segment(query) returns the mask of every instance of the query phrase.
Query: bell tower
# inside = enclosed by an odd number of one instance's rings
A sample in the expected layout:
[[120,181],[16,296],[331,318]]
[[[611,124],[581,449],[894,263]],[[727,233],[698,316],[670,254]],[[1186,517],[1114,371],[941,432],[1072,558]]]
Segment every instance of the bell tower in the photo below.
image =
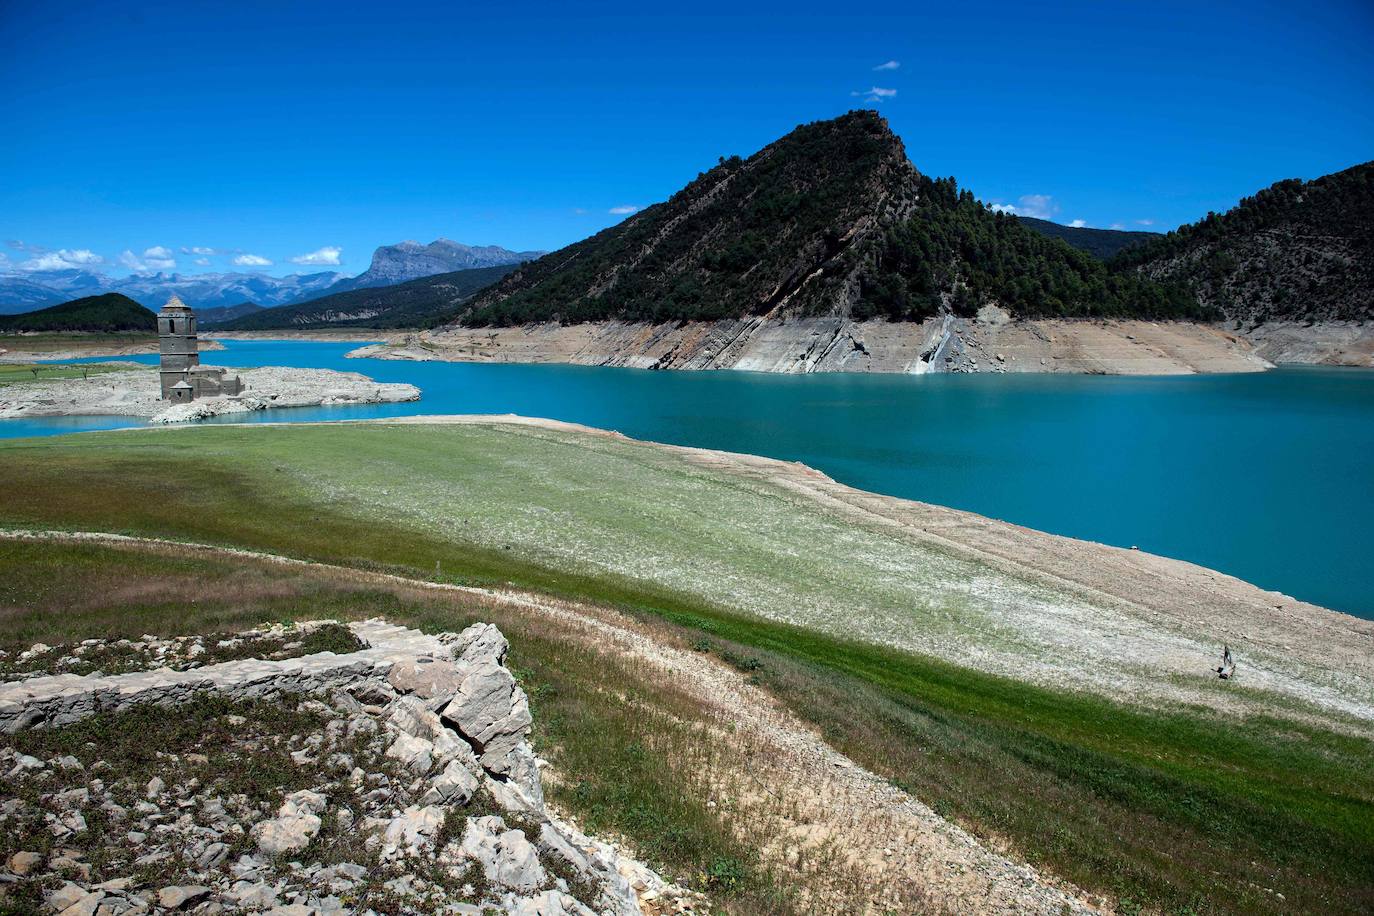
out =
[[196,320],[193,311],[173,293],[157,316],[159,339],[161,395],[164,400],[188,400],[186,388],[174,390],[178,383],[188,383],[191,368],[199,365],[199,360],[196,330]]

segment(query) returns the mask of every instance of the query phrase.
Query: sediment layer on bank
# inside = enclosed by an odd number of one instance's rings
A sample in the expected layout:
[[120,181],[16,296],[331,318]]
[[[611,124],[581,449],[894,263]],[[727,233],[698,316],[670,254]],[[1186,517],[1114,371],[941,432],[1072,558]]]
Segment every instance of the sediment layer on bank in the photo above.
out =
[[1217,326],[1180,322],[1114,321],[1012,321],[998,309],[984,309],[976,319],[948,317],[913,324],[828,318],[783,320],[762,318],[661,324],[612,322],[563,325],[552,323],[502,328],[460,329],[415,333],[404,339],[360,348],[351,356],[395,359],[525,363],[560,363],[654,369],[733,369],[788,373],[836,371],[909,373],[944,372],[1006,372],[1153,375],[1263,371],[1278,362],[1374,366],[1374,328],[1365,325],[1263,326],[1251,332]]

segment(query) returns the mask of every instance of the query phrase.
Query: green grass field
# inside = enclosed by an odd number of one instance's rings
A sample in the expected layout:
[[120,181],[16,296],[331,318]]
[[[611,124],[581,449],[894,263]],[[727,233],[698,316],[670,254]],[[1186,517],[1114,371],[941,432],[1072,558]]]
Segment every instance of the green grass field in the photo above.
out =
[[[0,525],[112,531],[250,547],[353,566],[477,584],[504,584],[616,606],[745,669],[842,751],[981,835],[1008,843],[1016,854],[1132,908],[1170,912],[1364,912],[1374,906],[1374,745],[1356,729],[1331,729],[1276,702],[1272,715],[1237,716],[1178,705],[1129,706],[1095,694],[1014,679],[962,665],[948,643],[1034,663],[1044,649],[1028,619],[1084,601],[937,550],[920,551],[877,530],[855,526],[775,489],[688,464],[660,450],[610,439],[485,427],[381,425],[146,431],[0,443]],[[748,861],[748,854],[723,841],[731,833],[679,793],[660,806],[632,774],[653,766],[655,733],[619,734],[586,749],[549,724],[584,788],[566,797],[573,808],[653,849],[665,837],[713,836],[656,851],[706,873],[713,862]],[[62,599],[63,579],[127,575],[107,560],[83,562],[59,552],[43,563],[16,547],[0,554],[5,642],[51,641],[54,627],[82,636],[156,625],[150,611],[112,613],[111,601],[75,602],[61,619],[32,609]],[[608,712],[581,694],[592,685],[564,682],[546,696],[577,703],[586,728]],[[787,908],[761,874],[733,888],[750,906]],[[537,717],[541,677],[555,679],[561,660],[555,639],[532,669]],[[333,599],[307,595],[283,612],[338,609]],[[207,627],[226,627],[236,612],[198,607]],[[393,605],[387,616],[419,613]]]
[[114,372],[128,371],[127,367],[102,364],[69,365],[24,363],[14,364],[0,363],[0,386],[23,382],[30,382],[46,380],[91,377]]

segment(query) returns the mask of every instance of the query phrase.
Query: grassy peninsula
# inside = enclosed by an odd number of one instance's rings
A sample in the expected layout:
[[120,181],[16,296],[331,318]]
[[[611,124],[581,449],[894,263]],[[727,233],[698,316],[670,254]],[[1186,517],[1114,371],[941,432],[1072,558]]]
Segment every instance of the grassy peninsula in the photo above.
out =
[[[1298,605],[1277,613],[1242,646],[1242,677],[1219,683],[1207,665],[1231,627],[1262,619],[1264,593],[1175,562],[1052,538],[947,510],[862,494],[781,462],[654,446],[558,425],[486,421],[140,431],[1,443],[0,523],[7,527],[101,531],[246,548],[331,564],[332,570],[298,569],[231,555],[192,575],[171,546],[0,543],[1,598],[7,647],[45,638],[181,629],[192,592],[196,620],[211,629],[265,616],[377,614],[447,628],[472,617],[471,601],[507,631],[543,732],[537,738],[562,775],[554,796],[595,828],[622,832],[657,861],[689,866],[727,912],[804,912],[807,893],[844,895],[819,877],[836,871],[774,857],[757,830],[767,820],[741,796],[708,807],[693,788],[741,766],[739,743],[675,682],[560,617],[560,606],[619,616],[663,644],[723,662],[842,752],[979,836],[1131,912],[1362,912],[1374,903],[1374,791],[1371,692],[1359,621]],[[420,582],[488,587],[487,596],[434,597]],[[515,609],[486,606],[511,590],[537,597]],[[160,470],[178,467],[178,487],[163,487]],[[380,572],[416,582],[359,582]],[[1320,653],[1344,633],[1345,655]]]

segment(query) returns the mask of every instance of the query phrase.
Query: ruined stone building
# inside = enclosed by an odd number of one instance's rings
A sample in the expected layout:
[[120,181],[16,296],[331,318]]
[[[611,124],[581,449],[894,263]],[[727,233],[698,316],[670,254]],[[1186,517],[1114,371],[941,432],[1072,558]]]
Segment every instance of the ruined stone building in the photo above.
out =
[[239,395],[243,390],[243,384],[239,376],[227,377],[225,369],[202,367],[199,362],[195,314],[174,293],[157,316],[160,358],[161,395],[164,400],[180,403],[189,402],[198,398]]

